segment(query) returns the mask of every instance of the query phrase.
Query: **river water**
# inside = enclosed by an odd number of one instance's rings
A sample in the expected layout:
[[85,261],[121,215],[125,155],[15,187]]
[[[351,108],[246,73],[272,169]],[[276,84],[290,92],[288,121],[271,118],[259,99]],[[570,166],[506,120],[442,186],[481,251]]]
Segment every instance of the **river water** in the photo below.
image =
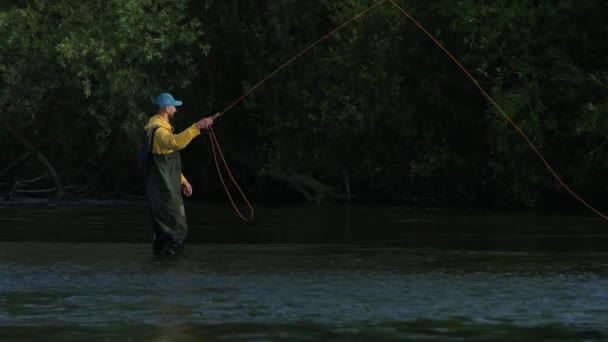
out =
[[496,213],[456,210],[356,207],[258,207],[254,224],[240,223],[229,207],[187,204],[191,233],[184,257],[157,259],[151,255],[150,236],[145,206],[134,202],[117,205],[55,206],[0,206],[0,340],[232,340],[236,341],[295,340],[608,340],[608,225],[591,215],[558,213]]

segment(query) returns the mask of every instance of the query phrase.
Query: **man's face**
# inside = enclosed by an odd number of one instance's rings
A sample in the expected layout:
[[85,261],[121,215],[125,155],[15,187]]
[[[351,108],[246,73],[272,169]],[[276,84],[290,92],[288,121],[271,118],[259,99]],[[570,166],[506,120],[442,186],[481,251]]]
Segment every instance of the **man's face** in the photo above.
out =
[[168,112],[168,117],[171,119],[177,111],[176,107],[174,106],[170,106],[166,108],[167,114]]

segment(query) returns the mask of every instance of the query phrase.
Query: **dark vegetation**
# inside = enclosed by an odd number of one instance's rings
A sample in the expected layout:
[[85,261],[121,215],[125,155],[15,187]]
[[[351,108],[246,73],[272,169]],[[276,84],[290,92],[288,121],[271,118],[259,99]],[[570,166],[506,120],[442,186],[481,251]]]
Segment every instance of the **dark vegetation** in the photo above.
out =
[[[143,185],[136,172],[135,155],[143,135],[143,126],[154,110],[153,97],[164,90],[185,101],[173,123],[178,131],[200,118],[222,110],[265,76],[321,36],[374,3],[370,1],[222,0],[189,1],[179,0],[71,0],[0,1],[0,193],[4,198],[20,194],[58,198],[125,198],[143,195]],[[563,191],[521,137],[495,111],[452,61],[388,2],[332,36],[272,78],[216,122],[215,129],[233,171],[248,195],[258,201],[286,199],[316,203],[337,202],[515,206],[578,205]],[[608,63],[608,2],[595,0],[509,1],[398,1],[468,67],[481,84],[523,130],[568,184],[591,203],[602,204],[607,189]],[[194,186],[197,198],[223,198],[206,136],[201,136],[182,152],[184,172]]]

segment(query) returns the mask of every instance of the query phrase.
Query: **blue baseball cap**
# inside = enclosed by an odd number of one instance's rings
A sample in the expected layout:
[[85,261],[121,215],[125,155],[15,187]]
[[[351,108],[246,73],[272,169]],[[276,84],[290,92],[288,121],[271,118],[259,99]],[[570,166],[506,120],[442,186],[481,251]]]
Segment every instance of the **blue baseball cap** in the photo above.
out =
[[155,104],[160,108],[164,108],[172,106],[180,106],[184,103],[182,101],[178,101],[174,99],[172,95],[168,93],[161,93],[161,94],[157,96],[155,100]]

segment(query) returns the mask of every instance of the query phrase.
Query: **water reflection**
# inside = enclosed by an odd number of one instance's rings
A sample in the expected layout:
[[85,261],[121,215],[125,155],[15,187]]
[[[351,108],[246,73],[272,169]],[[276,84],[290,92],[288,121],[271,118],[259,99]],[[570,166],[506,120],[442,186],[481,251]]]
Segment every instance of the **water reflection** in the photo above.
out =
[[[497,250],[606,251],[608,244],[608,231],[605,227],[605,222],[591,215],[556,213],[503,213],[381,207],[320,207],[258,206],[256,220],[252,223],[243,223],[236,216],[230,207],[188,203],[190,233],[188,241],[192,243],[309,243],[374,243],[404,247],[481,250]],[[122,205],[41,207],[31,206],[10,206],[0,207],[0,240],[5,241],[85,242],[150,242],[151,236],[146,206],[142,203],[120,204]]]

